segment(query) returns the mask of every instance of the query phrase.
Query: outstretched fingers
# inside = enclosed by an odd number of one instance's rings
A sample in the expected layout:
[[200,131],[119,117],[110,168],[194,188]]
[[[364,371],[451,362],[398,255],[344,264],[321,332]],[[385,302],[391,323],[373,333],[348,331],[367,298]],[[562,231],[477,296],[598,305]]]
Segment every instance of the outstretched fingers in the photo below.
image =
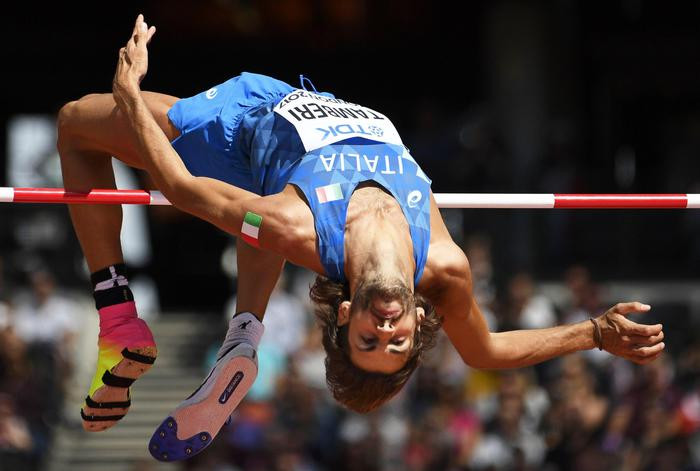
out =
[[618,303],[609,310],[608,315],[613,315],[617,314],[617,322],[622,329],[624,334],[629,335],[634,335],[648,337],[658,335],[662,330],[663,326],[660,324],[651,325],[635,323],[626,317],[631,314],[649,312],[651,308],[649,305],[638,302],[629,302],[625,303]]
[[130,39],[127,43],[127,54],[131,51],[137,49],[141,49],[142,52],[145,52],[147,44],[149,44],[156,30],[154,26],[149,27],[145,21],[143,15],[139,14],[135,22]]
[[144,18],[143,14],[139,14],[136,19],[132,33],[132,37],[136,43],[139,35],[145,33],[148,29],[146,24]]
[[137,90],[148,69],[148,55],[147,44],[156,32],[154,27],[149,28],[144,19],[143,15],[139,14],[135,21],[131,36],[124,47],[120,49],[118,65],[113,86],[115,93],[128,88],[133,92]]

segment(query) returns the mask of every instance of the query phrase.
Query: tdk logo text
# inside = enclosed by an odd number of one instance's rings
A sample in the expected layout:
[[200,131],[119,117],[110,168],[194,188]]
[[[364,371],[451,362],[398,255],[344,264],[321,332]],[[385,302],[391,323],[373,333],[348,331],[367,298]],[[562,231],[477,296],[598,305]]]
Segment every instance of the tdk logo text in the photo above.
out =
[[370,126],[366,129],[363,125],[357,124],[342,124],[334,126],[330,126],[322,128],[316,128],[316,130],[322,133],[321,142],[329,137],[336,137],[340,135],[360,134],[361,135],[380,137],[385,133],[380,127],[374,125]]

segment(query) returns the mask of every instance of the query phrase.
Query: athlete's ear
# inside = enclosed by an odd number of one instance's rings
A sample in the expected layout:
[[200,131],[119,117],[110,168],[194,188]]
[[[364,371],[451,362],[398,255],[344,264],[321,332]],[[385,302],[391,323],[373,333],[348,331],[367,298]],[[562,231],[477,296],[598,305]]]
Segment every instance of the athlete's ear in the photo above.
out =
[[416,307],[416,312],[417,330],[420,330],[420,326],[422,322],[425,318],[425,313],[424,308],[420,307]]
[[341,302],[339,306],[337,316],[337,325],[340,326],[346,325],[350,319],[350,309],[351,305],[350,301],[345,301]]

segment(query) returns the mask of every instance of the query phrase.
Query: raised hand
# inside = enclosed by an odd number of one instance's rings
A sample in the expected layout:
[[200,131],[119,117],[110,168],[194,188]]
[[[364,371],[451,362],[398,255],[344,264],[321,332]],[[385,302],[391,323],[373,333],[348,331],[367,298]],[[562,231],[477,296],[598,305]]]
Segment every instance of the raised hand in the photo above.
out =
[[665,347],[663,342],[664,336],[661,324],[651,325],[639,324],[629,320],[627,316],[631,314],[648,312],[651,306],[637,302],[629,302],[627,303],[618,303],[596,319],[601,330],[602,340],[602,348],[610,353],[640,364],[645,364],[654,360],[661,354]]
[[139,14],[135,22],[131,36],[126,45],[119,50],[119,56],[116,71],[113,82],[113,91],[115,99],[118,103],[124,101],[126,97],[132,94],[139,93],[140,89],[139,87],[140,83],[147,73],[148,67],[148,54],[147,45],[155,33],[156,30],[154,26],[149,27],[145,22],[142,14]]

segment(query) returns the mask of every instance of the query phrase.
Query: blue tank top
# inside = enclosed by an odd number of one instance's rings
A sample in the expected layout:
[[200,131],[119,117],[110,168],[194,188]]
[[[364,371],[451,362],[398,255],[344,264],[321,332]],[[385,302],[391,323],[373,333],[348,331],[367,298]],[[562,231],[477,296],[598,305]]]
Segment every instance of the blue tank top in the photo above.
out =
[[327,93],[320,94],[297,89],[282,98],[269,101],[251,110],[242,117],[239,133],[238,147],[250,160],[253,182],[259,194],[267,195],[279,192],[289,183],[294,184],[304,193],[314,217],[320,258],[328,277],[336,281],[345,282],[344,265],[344,236],[348,204],[357,184],[368,181],[375,182],[389,192],[398,202],[408,223],[412,242],[415,265],[414,284],[418,284],[426,264],[430,238],[430,188],[431,182],[402,143],[398,134],[388,118],[374,110],[337,99]]
[[355,138],[306,153],[288,181],[302,190],[313,213],[318,240],[320,258],[329,277],[337,281],[344,281],[344,234],[348,205],[353,192],[359,183],[372,180],[382,186],[397,200],[408,223],[413,246],[413,252],[416,269],[414,277],[415,285],[419,282],[426,262],[430,238],[430,182],[405,147],[390,144],[365,141],[361,138]]

